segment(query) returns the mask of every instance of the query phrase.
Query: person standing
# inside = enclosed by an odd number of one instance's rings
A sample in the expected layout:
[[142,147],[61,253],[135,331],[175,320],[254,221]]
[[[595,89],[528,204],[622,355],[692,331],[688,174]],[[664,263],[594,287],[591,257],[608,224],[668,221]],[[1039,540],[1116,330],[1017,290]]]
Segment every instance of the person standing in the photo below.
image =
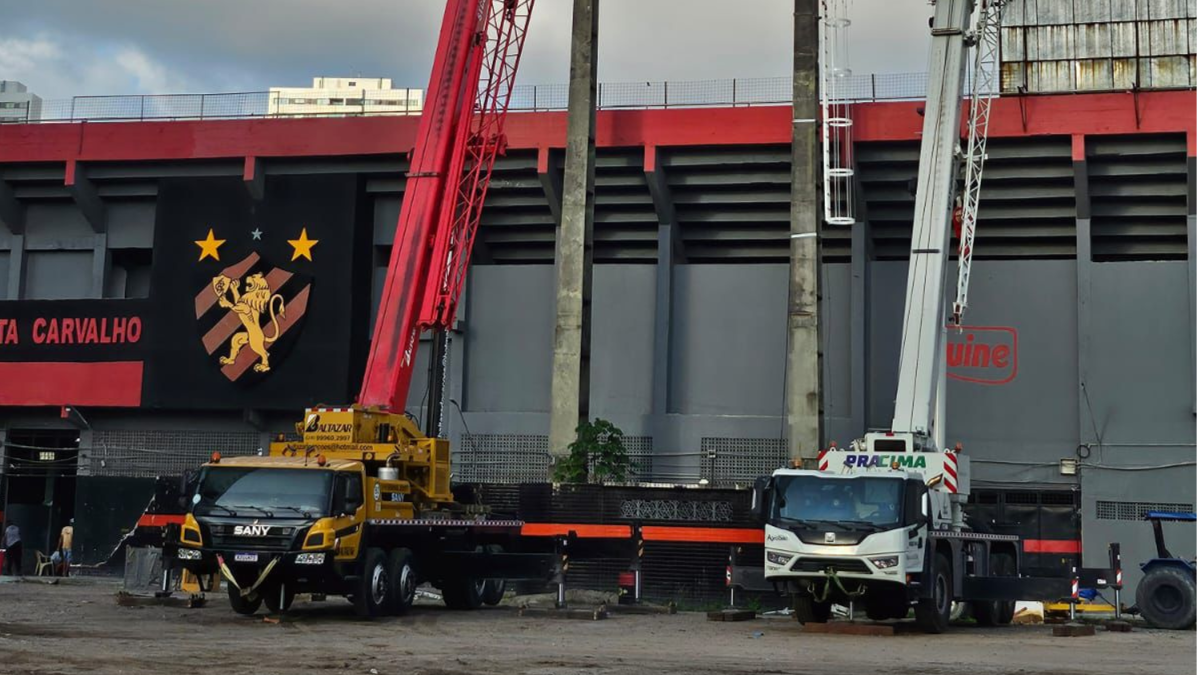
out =
[[62,528],[58,543],[58,550],[60,554],[60,563],[59,576],[69,576],[69,570],[72,559],[73,529],[74,518],[71,518],[68,524]]
[[2,571],[10,575],[21,576],[23,548],[21,541],[19,529],[16,525],[10,522],[4,531],[2,546],[5,550],[4,567]]

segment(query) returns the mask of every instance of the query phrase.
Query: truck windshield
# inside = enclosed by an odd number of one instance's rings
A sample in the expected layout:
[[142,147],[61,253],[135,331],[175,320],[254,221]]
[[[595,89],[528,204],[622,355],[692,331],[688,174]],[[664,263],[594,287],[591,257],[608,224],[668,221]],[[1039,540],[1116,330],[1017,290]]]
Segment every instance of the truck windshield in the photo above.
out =
[[328,515],[332,477],[332,472],[326,470],[241,467],[205,467],[202,472],[197,493],[201,499],[195,504],[194,512],[198,515],[230,515],[262,517],[315,517]]
[[898,524],[901,520],[904,490],[904,480],[880,477],[828,478],[813,476],[778,476],[775,480],[775,502],[772,511],[773,519],[797,522],[839,523],[851,526],[856,524],[873,528],[884,528]]

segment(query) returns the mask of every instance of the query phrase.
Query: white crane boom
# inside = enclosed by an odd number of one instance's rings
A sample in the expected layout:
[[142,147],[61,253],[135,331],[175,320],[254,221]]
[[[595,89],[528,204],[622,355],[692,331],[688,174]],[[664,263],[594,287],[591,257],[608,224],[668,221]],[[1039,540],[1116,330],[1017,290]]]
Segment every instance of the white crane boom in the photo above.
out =
[[907,450],[933,450],[933,430],[939,380],[943,377],[945,333],[945,286],[952,221],[961,158],[960,127],[968,48],[968,33],[974,0],[937,0],[931,25],[930,68],[919,163],[911,249],[902,328],[901,356],[892,432],[907,441]]

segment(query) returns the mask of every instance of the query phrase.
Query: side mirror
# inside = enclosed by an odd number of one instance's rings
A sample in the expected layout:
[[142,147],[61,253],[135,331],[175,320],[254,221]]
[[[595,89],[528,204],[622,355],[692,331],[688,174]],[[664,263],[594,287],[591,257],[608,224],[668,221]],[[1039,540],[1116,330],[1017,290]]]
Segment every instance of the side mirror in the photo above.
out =
[[765,525],[769,517],[770,506],[773,501],[773,479],[769,476],[763,476],[755,480],[752,491],[752,500],[750,508],[751,516],[758,525]]

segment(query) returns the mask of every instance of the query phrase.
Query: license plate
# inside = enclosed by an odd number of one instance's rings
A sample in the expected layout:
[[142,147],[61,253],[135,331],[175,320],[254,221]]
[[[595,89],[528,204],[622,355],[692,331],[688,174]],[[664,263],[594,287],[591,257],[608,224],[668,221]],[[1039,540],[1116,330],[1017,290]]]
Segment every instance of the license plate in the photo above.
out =
[[259,557],[257,553],[236,553],[234,557],[235,562],[257,562]]

